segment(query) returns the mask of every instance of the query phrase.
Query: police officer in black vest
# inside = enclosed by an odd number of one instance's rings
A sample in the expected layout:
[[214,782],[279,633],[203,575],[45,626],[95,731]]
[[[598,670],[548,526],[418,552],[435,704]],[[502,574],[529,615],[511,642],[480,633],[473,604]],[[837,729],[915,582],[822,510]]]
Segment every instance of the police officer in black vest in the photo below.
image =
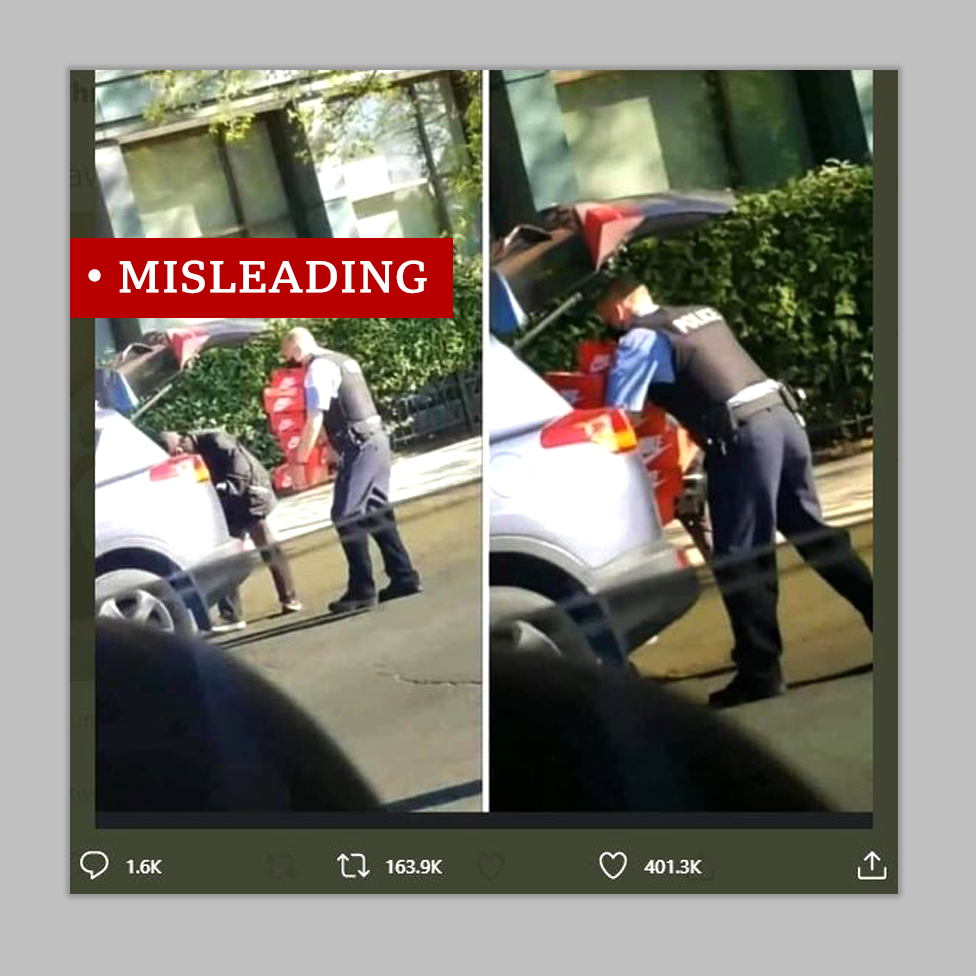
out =
[[713,707],[726,707],[781,694],[786,690],[781,669],[782,641],[777,618],[776,531],[781,531],[813,568],[860,613],[868,627],[873,629],[873,581],[869,570],[852,549],[847,532],[824,523],[814,481],[810,446],[792,392],[766,375],[744,350],[719,312],[708,306],[665,307],[656,305],[645,287],[630,276],[614,280],[597,309],[605,322],[623,331],[608,382],[607,403],[639,413],[646,397],[675,417],[704,449],[714,553],[714,571],[729,615],[735,643],[732,654],[738,672],[730,684],[709,697]]
[[[282,354],[290,363],[306,366],[305,385],[307,420],[295,459],[305,461],[324,426],[329,441],[339,454],[340,466],[335,484],[331,515],[347,560],[349,573],[347,591],[329,605],[330,612],[339,614],[372,608],[375,604],[421,592],[420,580],[399,534],[390,498],[390,446],[371,394],[358,363],[348,355],[320,348],[307,328],[291,329],[282,342]],[[390,584],[377,594],[369,551],[370,535],[378,545]]]

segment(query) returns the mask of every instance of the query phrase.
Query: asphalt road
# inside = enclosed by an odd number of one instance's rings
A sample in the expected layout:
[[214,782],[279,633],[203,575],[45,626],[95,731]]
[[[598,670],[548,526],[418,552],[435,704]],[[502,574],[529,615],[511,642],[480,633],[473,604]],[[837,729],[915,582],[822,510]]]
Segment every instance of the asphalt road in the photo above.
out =
[[[248,662],[298,703],[332,735],[373,786],[382,801],[402,809],[481,810],[481,485],[475,484],[409,503],[398,509],[402,535],[423,578],[425,592],[381,606],[371,612],[337,620],[327,620],[327,603],[343,592],[346,565],[331,527],[286,544],[304,613],[284,617],[267,617],[278,609],[270,574],[258,566],[242,591],[249,629],[216,642]],[[385,585],[378,553],[374,551],[378,582]]]
[[[873,639],[857,613],[797,557],[792,547],[779,548],[780,584],[779,620],[784,640],[784,672],[791,689],[784,697],[727,710],[723,715],[769,749],[813,784],[838,809],[864,812],[873,809]],[[643,674],[667,681],[670,688],[695,701],[704,702],[710,692],[727,683],[732,674],[729,653],[733,641],[723,605],[707,571],[703,571],[703,593],[695,607],[654,642],[639,649],[632,658]],[[869,566],[873,564],[873,522],[867,521],[850,528],[852,541]]]
[[[341,621],[325,621],[327,602],[344,589],[344,563],[331,528],[287,544],[305,612],[288,618],[271,617],[277,603],[268,573],[259,566],[244,588],[245,609],[253,623],[245,632],[220,641],[294,698],[334,736],[374,786],[383,802],[405,809],[480,810],[481,761],[481,599],[480,484],[403,505],[400,514],[405,539],[424,578],[426,592]],[[792,691],[782,698],[732,709],[724,714],[812,782],[839,809],[864,811],[872,808],[872,640],[856,613],[786,547],[780,549],[780,618],[786,646],[784,668]],[[632,658],[643,674],[667,681],[672,689],[698,702],[729,679],[731,636],[722,603],[704,571],[704,592],[693,610]],[[873,524],[867,521],[851,530],[855,546],[870,565],[873,552]]]

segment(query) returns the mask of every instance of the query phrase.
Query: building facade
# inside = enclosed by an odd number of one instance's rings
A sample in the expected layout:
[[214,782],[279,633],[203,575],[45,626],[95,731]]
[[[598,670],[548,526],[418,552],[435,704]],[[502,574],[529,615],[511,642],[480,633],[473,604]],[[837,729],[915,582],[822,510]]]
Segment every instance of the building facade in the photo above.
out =
[[[453,190],[452,178],[467,160],[463,117],[465,90],[456,83],[457,71],[380,71],[382,86],[360,85],[361,94],[349,96],[340,81],[362,82],[363,78],[336,79],[337,72],[259,71],[239,73],[232,101],[215,88],[208,98],[207,79],[196,78],[192,107],[184,111],[153,111],[162,98],[159,73],[131,70],[96,70],[95,113],[95,161],[100,200],[100,236],[135,237],[407,237],[454,236],[462,250],[473,254],[479,247],[478,213]],[[109,352],[156,326],[154,321],[99,320],[96,355]],[[234,139],[213,121],[246,115],[246,135]]]
[[490,212],[492,233],[500,236],[544,207],[590,199],[606,199],[676,189],[763,188],[782,183],[829,159],[867,161],[872,149],[872,71],[561,71],[505,70],[490,72]]

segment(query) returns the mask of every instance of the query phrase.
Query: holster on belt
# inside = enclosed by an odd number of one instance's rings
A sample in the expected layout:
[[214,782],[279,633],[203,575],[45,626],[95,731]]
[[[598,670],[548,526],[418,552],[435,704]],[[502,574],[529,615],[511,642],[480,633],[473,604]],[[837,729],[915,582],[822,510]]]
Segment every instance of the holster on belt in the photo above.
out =
[[781,404],[786,406],[803,426],[804,422],[799,412],[799,404],[794,392],[783,384],[779,384],[777,389],[748,402],[732,406],[726,403],[715,406],[703,417],[703,425],[707,438],[707,442],[717,445],[724,453],[727,445],[732,441],[737,430],[751,418],[761,412]]
[[785,398],[783,388],[779,387],[778,389],[748,402],[727,408],[734,430],[741,426],[754,416],[761,412],[776,406],[785,405],[794,412]]
[[347,436],[350,442],[356,446],[362,446],[374,434],[382,431],[382,422],[378,419],[373,420],[359,421],[349,424],[347,430]]

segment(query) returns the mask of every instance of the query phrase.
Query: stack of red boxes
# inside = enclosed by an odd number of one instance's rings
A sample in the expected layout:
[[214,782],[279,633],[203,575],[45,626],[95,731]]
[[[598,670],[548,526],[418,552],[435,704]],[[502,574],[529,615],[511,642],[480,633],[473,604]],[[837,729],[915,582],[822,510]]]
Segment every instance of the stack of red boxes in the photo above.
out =
[[272,374],[270,385],[264,389],[263,400],[271,431],[277,438],[286,461],[272,472],[273,485],[278,494],[291,494],[315,487],[330,480],[334,467],[334,456],[324,432],[303,465],[294,460],[294,453],[300,442],[306,419],[304,387],[305,369],[300,367],[276,369]]
[[576,409],[589,409],[598,408],[604,405],[607,376],[616,344],[586,340],[577,347],[578,372],[552,372],[544,374],[546,381],[554,388]]
[[[674,518],[678,499],[682,493],[684,471],[695,457],[697,448],[685,429],[676,424],[663,409],[647,404],[635,429],[638,440],[638,446],[652,479],[661,523],[666,524]],[[547,373],[544,378],[576,409],[591,409],[604,405],[607,378],[615,350],[615,343],[585,340],[577,348],[577,373]]]

